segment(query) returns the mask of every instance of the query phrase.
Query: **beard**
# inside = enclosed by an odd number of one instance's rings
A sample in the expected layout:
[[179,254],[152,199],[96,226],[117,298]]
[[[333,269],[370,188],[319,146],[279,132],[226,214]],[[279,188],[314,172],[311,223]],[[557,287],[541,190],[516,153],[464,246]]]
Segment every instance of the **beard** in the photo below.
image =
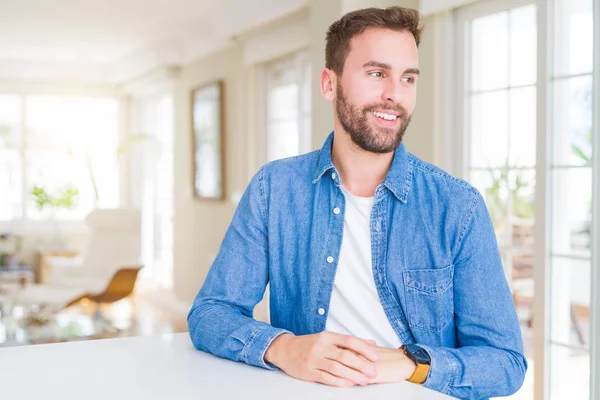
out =
[[[397,104],[383,103],[366,105],[360,109],[348,101],[344,94],[342,86],[338,84],[336,92],[335,106],[337,115],[340,122],[345,131],[349,134],[352,141],[363,150],[379,154],[393,152],[400,146],[403,137],[412,117],[403,107]],[[383,110],[390,110],[396,112],[401,122],[397,128],[373,127],[368,120],[368,114],[378,109]]]

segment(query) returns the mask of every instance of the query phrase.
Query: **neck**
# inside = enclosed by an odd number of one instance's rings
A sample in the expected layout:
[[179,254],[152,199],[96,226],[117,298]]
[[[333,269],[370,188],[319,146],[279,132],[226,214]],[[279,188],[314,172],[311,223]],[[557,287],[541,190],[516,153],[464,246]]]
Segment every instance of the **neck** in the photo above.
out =
[[366,151],[356,145],[345,131],[340,127],[334,131],[334,138],[331,157],[332,161],[338,172],[343,186],[351,193],[357,196],[364,197],[369,197],[373,196],[377,187],[383,182],[392,163],[394,152],[379,154]]

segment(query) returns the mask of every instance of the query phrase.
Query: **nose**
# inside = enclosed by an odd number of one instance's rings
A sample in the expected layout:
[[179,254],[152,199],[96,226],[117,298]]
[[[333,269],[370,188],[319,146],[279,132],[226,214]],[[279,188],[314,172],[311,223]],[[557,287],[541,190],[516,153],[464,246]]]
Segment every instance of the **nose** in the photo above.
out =
[[386,83],[382,94],[382,98],[385,102],[396,103],[400,103],[402,98],[402,88],[400,83],[390,79]]

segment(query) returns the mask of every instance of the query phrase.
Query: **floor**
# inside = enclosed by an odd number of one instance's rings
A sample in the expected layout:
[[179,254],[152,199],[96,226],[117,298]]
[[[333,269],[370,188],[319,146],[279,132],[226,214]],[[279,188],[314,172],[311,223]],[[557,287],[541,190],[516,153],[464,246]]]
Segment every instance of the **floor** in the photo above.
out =
[[[116,337],[139,336],[149,336],[170,333],[187,332],[186,316],[187,312],[187,306],[174,300],[169,303],[168,298],[174,296],[168,291],[140,285],[133,296],[109,305],[104,305],[99,308],[92,302],[85,300],[62,311],[56,316],[48,312],[47,316],[61,323],[44,324],[44,313],[36,313],[36,320],[29,319],[27,310],[15,307],[10,315],[2,315],[0,322],[0,347],[18,345],[51,343],[62,341],[111,338]],[[101,311],[101,318],[98,318],[97,311]]]
[[[112,321],[115,326],[123,330],[118,336],[148,336],[169,333],[187,332],[186,309],[176,310],[160,301],[160,297],[164,297],[164,292],[147,288],[137,289],[135,295],[130,298],[124,299],[111,305],[102,306],[101,311],[104,317]],[[93,316],[96,310],[96,305],[90,302],[83,301],[78,305],[70,307],[67,312],[75,313]]]

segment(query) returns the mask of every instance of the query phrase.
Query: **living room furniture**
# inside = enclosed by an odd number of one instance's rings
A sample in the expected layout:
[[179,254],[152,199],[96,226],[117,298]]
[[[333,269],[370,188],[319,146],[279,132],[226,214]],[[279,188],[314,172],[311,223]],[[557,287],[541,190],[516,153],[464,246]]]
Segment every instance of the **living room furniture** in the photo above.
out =
[[130,296],[133,292],[139,271],[142,267],[140,264],[135,266],[125,266],[116,270],[112,276],[108,277],[107,281],[83,288],[75,287],[48,285],[33,285],[13,294],[13,301],[18,304],[23,304],[30,305],[34,304],[44,307],[48,307],[56,312],[77,303],[85,298],[99,304],[108,303],[112,303]]
[[28,266],[20,265],[16,267],[6,268],[0,267],[0,293],[4,290],[6,285],[10,284],[17,285],[22,288],[25,288],[28,284],[32,284],[34,280],[34,273],[32,268]]
[[46,283],[48,278],[50,265],[53,264],[68,262],[77,258],[79,254],[77,251],[69,250],[43,250],[37,252],[36,275],[35,279],[36,283],[41,284]]
[[92,231],[86,251],[82,254],[80,263],[74,263],[72,259],[48,262],[45,283],[31,286],[14,294],[15,301],[20,303],[46,305],[58,311],[85,298],[100,302],[114,302],[132,293],[138,273],[142,267],[139,262],[141,253],[141,218],[140,211],[136,209],[98,209],[91,212],[86,219],[86,223]]

